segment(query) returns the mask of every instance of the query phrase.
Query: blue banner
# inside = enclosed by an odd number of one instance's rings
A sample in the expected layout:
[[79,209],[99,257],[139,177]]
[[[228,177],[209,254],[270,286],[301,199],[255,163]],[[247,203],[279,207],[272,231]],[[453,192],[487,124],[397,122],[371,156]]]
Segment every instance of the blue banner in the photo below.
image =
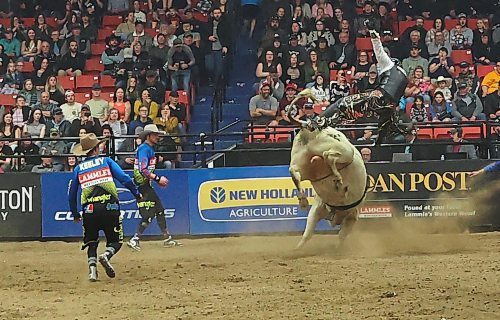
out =
[[[192,235],[213,234],[248,233],[304,231],[309,208],[303,211],[298,204],[297,193],[286,166],[278,166],[276,167],[254,167],[236,168],[202,169],[189,172],[190,223]],[[305,181],[304,186],[310,205],[313,200],[313,191],[311,185]],[[318,226],[317,230],[332,230],[328,223],[321,221]]]
[[[78,237],[82,236],[82,226],[73,222],[67,199],[67,193],[69,182],[73,174],[69,173],[50,173],[42,175],[42,237]],[[154,186],[165,208],[165,213],[167,220],[167,225],[171,234],[189,234],[187,171],[181,170],[157,170],[158,174],[167,176],[169,180],[169,186],[165,188],[161,188],[154,184]],[[134,234],[141,218],[134,198],[131,193],[118,182],[116,182],[118,188],[120,200],[120,208],[122,212],[124,232],[125,236],[129,236]],[[145,235],[161,235],[160,230],[154,219],[146,231]]]

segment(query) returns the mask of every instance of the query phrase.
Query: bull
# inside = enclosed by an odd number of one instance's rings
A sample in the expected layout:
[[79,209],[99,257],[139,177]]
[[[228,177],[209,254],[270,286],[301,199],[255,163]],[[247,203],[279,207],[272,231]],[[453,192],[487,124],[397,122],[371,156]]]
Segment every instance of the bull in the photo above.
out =
[[[340,238],[342,242],[349,234],[358,218],[358,209],[365,197],[367,186],[367,174],[363,160],[359,152],[349,141],[343,133],[329,126],[325,126],[323,117],[303,119],[291,120],[301,127],[293,142],[291,153],[291,161],[289,169],[290,174],[299,194],[298,198],[301,209],[306,209],[309,204],[304,190],[301,185],[301,181],[310,180],[316,195],[308,216],[305,230],[297,247],[302,247],[312,236],[318,222],[322,219],[327,219],[332,227],[341,225]],[[308,88],[299,93],[287,108],[288,119],[293,119],[297,112],[296,102],[301,98],[306,97],[316,101],[315,97]]]

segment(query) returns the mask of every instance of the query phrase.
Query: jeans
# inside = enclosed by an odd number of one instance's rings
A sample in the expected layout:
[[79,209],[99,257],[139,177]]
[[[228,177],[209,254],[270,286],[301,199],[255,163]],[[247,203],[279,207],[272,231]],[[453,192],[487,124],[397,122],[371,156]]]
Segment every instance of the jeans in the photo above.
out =
[[213,76],[213,82],[217,82],[221,76],[223,72],[223,58],[222,51],[212,51],[206,56],[205,61],[207,72]]
[[185,70],[179,70],[174,72],[171,77],[172,83],[172,91],[177,91],[179,88],[179,83],[182,83],[182,89],[188,92],[189,92],[189,87],[191,71],[187,69]]

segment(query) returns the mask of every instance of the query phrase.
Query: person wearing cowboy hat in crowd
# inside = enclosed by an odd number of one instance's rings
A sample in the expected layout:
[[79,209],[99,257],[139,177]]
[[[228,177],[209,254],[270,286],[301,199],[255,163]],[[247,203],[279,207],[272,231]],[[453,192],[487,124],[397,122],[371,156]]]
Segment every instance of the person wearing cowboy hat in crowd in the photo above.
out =
[[446,102],[451,102],[453,98],[453,96],[450,89],[451,87],[452,79],[450,78],[445,78],[444,76],[440,76],[435,80],[431,80],[436,87],[434,93],[439,92],[441,92],[445,98]]
[[137,251],[141,251],[140,242],[140,238],[155,216],[164,238],[164,247],[170,247],[182,245],[177,241],[173,240],[168,230],[164,213],[165,210],[160,199],[152,186],[153,180],[161,187],[166,187],[169,182],[167,178],[154,173],[157,160],[154,149],[160,139],[160,134],[163,134],[155,124],[147,124],[139,135],[143,142],[139,147],[137,151],[134,167],[134,182],[139,186],[139,190],[143,197],[138,203],[139,212],[142,218],[134,235],[127,243],[129,247]]
[[101,75],[114,75],[116,69],[118,65],[124,61],[124,54],[123,49],[119,46],[121,40],[117,35],[112,35],[108,37],[107,36],[106,41],[107,46],[101,55],[101,60],[104,66],[104,70]]
[[[69,205],[74,221],[78,223],[83,219],[83,226],[84,232],[82,250],[87,249],[89,273],[89,280],[93,282],[98,279],[97,260],[102,265],[108,277],[114,278],[116,274],[110,260],[121,248],[123,240],[123,231],[118,194],[114,179],[116,179],[132,193],[137,200],[142,198],[137,186],[127,174],[120,168],[116,162],[107,157],[99,157],[99,145],[106,140],[98,140],[95,134],[91,133],[81,136],[79,144],[75,145],[73,152],[76,156],[83,156],[87,158],[74,168],[73,177],[70,181],[68,196]],[[100,230],[103,230],[106,237],[106,251],[97,257],[97,252]],[[79,187],[82,191],[80,200],[83,216],[78,209],[77,200]]]

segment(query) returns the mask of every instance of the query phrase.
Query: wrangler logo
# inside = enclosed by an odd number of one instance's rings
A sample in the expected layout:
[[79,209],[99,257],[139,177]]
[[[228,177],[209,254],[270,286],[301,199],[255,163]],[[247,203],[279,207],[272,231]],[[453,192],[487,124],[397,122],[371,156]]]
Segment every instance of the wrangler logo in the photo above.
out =
[[105,203],[105,201],[109,201],[111,199],[111,195],[109,194],[103,194],[103,195],[91,197],[87,199],[89,203],[94,203],[98,202],[101,203]]
[[152,201],[142,201],[137,203],[139,209],[140,208],[146,208],[144,209],[148,210],[156,205],[156,202]]

